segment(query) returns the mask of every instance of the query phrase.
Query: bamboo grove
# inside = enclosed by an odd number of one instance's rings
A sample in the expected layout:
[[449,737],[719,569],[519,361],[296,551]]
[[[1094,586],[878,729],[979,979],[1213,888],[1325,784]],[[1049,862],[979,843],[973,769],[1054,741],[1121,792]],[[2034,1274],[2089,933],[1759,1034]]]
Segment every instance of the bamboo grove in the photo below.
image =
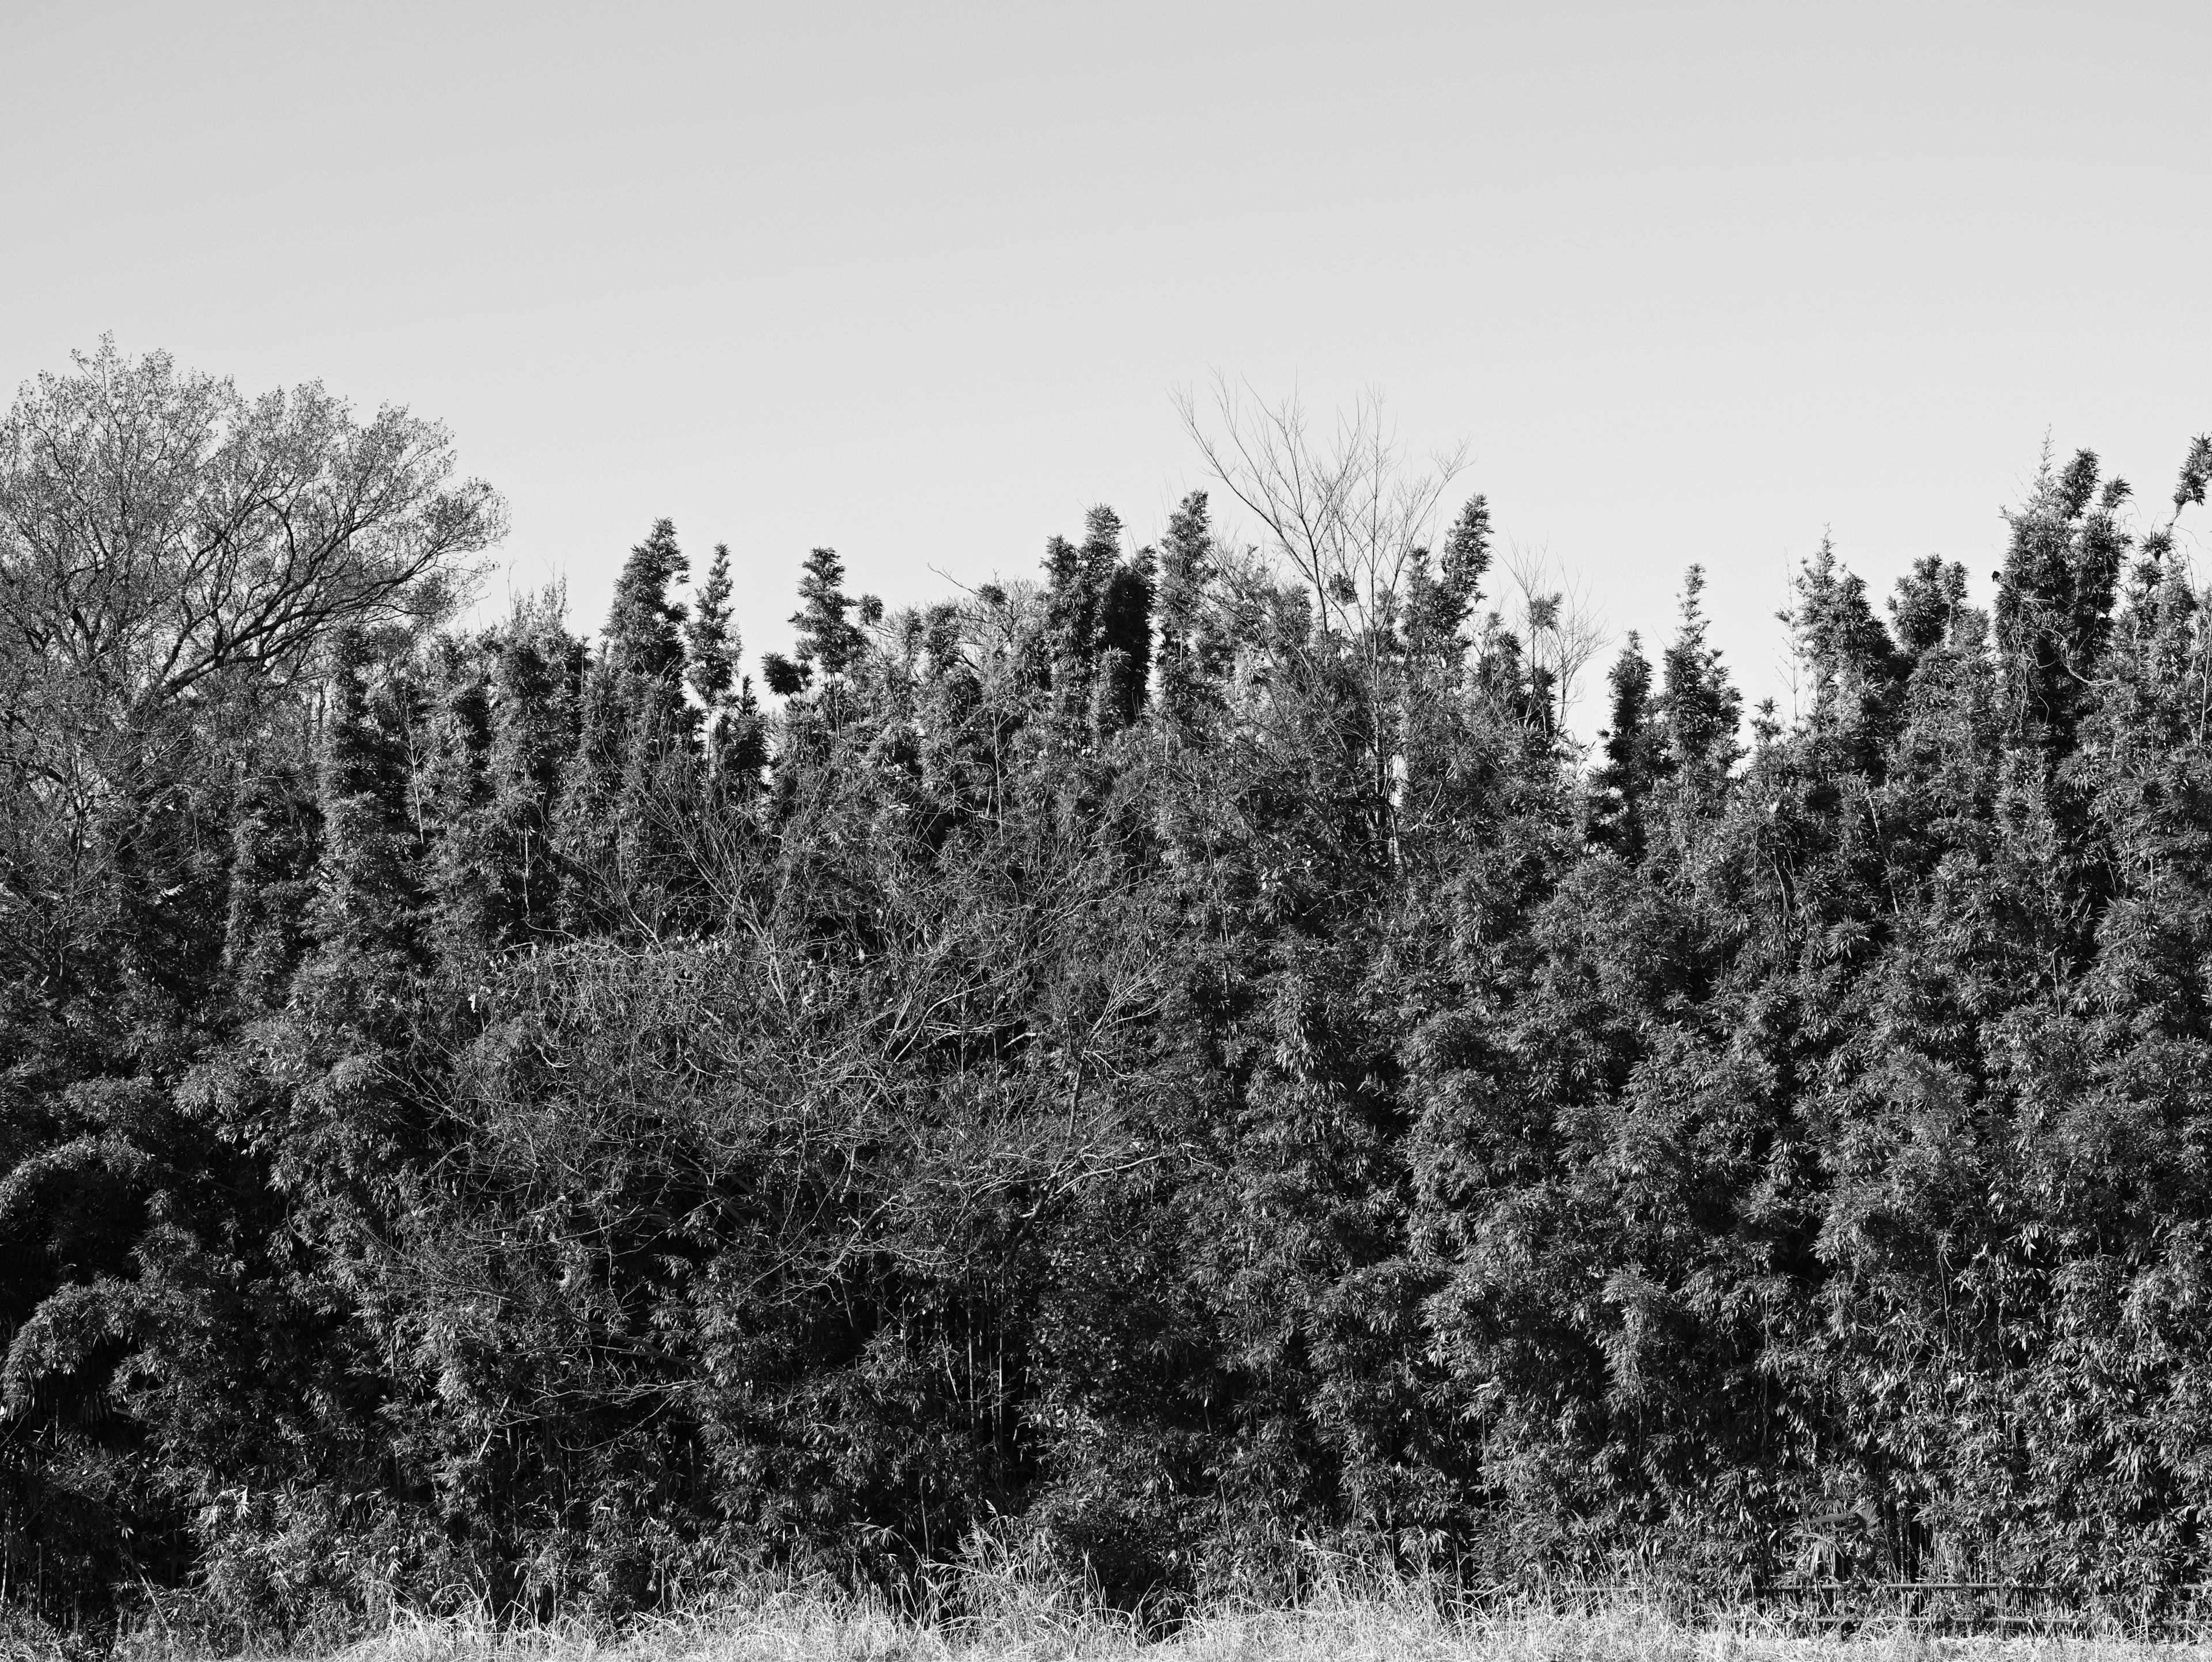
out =
[[520,1614],[666,1604],[754,1563],[881,1580],[996,1531],[1132,1594],[1269,1584],[1310,1539],[1488,1581],[1646,1567],[1727,1587],[1786,1572],[1814,1514],[1859,1507],[1897,1568],[2032,1577],[2090,1595],[2212,1577],[2212,627],[2184,557],[2212,465],[2199,439],[2171,496],[2140,503],[2088,454],[2049,460],[2009,517],[1986,608],[1933,556],[1878,599],[1824,546],[1796,580],[1796,708],[1745,710],[1686,581],[1680,619],[1620,650],[1581,740],[1566,729],[1541,608],[1500,617],[1486,502],[1443,502],[1424,540],[1232,544],[1219,497],[1192,494],[1147,548],[1100,508],[1035,573],[902,612],[853,594],[831,551],[805,558],[790,641],[742,659],[726,551],[695,563],[664,521],[631,551],[595,637],[542,596],[468,624],[453,596],[503,518],[435,428],[390,411],[365,424],[318,387],[264,399],[109,349],[25,388],[0,436],[0,1545],[7,1599],[82,1620],[173,1595],[226,1622],[341,1630],[385,1604],[464,1597]]

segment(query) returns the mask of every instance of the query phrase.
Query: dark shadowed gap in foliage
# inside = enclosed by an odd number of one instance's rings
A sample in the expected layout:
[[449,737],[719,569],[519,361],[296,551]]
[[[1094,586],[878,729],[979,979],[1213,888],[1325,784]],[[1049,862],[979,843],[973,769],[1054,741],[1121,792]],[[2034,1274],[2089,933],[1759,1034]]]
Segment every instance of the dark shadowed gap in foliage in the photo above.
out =
[[[890,612],[813,550],[762,703],[731,624],[728,551],[697,567],[672,524],[647,521],[595,639],[539,596],[483,628],[453,624],[452,585],[500,520],[434,427],[388,415],[365,428],[319,391],[248,405],[220,384],[108,353],[25,392],[0,454],[0,1588],[51,1621],[138,1619],[151,1600],[215,1643],[343,1637],[398,1605],[611,1614],[678,1605],[755,1564],[895,1588],[984,1543],[1080,1575],[1124,1606],[1300,1585],[1303,1542],[1492,1588],[1649,1578],[1744,1596],[1808,1578],[2033,1583],[2069,1600],[2153,1598],[2212,1576],[2196,1501],[2212,1451],[2212,636],[2177,533],[2212,476],[2199,440],[2169,501],[2143,508],[2087,454],[2046,466],[2016,512],[1988,612],[1954,564],[1923,560],[1885,601],[1823,545],[1791,602],[1798,708],[1743,714],[1688,573],[1680,618],[1626,636],[1590,746],[1562,730],[1557,652],[1490,595],[1490,507],[1279,429],[1279,488],[1224,470],[1284,546],[1226,546],[1200,492],[1144,547],[1105,507],[1046,548],[1036,578]],[[1424,505],[1400,520],[1343,518],[1355,501]]]

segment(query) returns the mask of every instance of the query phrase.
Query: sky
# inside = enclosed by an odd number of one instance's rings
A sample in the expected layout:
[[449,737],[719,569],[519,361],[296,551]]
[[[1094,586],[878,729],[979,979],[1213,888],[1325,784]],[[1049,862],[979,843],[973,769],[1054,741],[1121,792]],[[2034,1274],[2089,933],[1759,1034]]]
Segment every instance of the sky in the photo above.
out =
[[823,544],[893,606],[1034,569],[1046,540],[1106,502],[1146,541],[1184,492],[1209,484],[1175,399],[1224,376],[1267,401],[1296,394],[1317,417],[1379,393],[1409,458],[1462,443],[1504,539],[1577,575],[1614,633],[1668,634],[1683,569],[1704,563],[1717,638],[1753,695],[1786,694],[1786,576],[1826,536],[1881,594],[1922,553],[1964,560],[1982,597],[2042,447],[2091,448],[2162,504],[2191,435],[2212,429],[2212,6],[1756,4],[71,4],[0,0],[0,396],[107,334],[260,390],[318,379],[367,410],[390,402],[443,421],[513,514],[491,597],[564,577],[578,623],[595,627],[624,552],[666,514],[696,563],[729,544],[749,654],[786,647],[799,561]]

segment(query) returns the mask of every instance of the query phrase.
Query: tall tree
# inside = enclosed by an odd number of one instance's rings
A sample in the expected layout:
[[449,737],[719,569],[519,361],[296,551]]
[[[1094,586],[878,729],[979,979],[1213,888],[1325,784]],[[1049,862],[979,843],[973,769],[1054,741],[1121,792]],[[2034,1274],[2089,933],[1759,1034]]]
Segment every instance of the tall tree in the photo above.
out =
[[671,594],[672,586],[689,573],[689,563],[678,544],[672,521],[657,520],[645,540],[633,547],[617,579],[599,651],[611,668],[650,686],[679,684],[686,662],[684,632],[687,607]]
[[1645,843],[1644,807],[1667,763],[1652,706],[1652,670],[1636,632],[1631,631],[1608,676],[1608,723],[1600,734],[1602,761],[1592,776],[1592,839],[1632,863],[1642,856]]
[[1684,576],[1679,629],[1662,659],[1659,713],[1665,736],[1667,765],[1683,801],[1711,807],[1720,801],[1729,770],[1742,753],[1737,740],[1741,700],[1723,666],[1721,652],[1711,644],[1702,600],[1705,581],[1702,567],[1692,565]]
[[717,544],[705,582],[699,587],[685,635],[686,660],[685,681],[701,705],[709,711],[720,709],[732,699],[741,676],[741,640],[732,621],[730,605],[732,588],[727,545]]

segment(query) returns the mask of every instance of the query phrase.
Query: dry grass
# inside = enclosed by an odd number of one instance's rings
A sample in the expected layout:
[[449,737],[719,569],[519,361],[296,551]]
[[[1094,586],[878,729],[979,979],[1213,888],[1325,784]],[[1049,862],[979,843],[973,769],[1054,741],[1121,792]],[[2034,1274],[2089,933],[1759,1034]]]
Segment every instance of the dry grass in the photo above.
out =
[[1060,1662],[1060,1659],[1140,1659],[1156,1662],[2212,1662],[2212,1640],[2154,1643],[2124,1637],[1929,1638],[1903,1630],[1826,1639],[1792,1636],[1753,1620],[1687,1627],[1652,1609],[1626,1604],[1595,1614],[1523,1613],[1452,1616],[1417,1588],[1369,1589],[1354,1593],[1327,1591],[1295,1608],[1218,1612],[1193,1620],[1169,1636],[1147,1638],[1133,1621],[1044,1592],[923,1624],[877,1605],[836,1600],[802,1589],[756,1597],[682,1618],[652,1622],[616,1639],[560,1629],[504,1631],[468,1623],[404,1622],[344,1653],[345,1662]]
[[[1095,1589],[1008,1545],[978,1534],[957,1564],[933,1566],[921,1588],[926,1616],[809,1581],[745,1579],[720,1601],[610,1632],[573,1622],[520,1628],[489,1621],[404,1615],[324,1662],[1054,1662],[1126,1658],[1133,1662],[2212,1662],[2212,1629],[2182,1639],[2145,1640],[2117,1629],[2096,1635],[1934,1636],[1900,1624],[1816,1638],[1757,1616],[1690,1622],[1668,1613],[1659,1597],[1617,1597],[1595,1610],[1467,1608],[1436,1584],[1369,1570],[1348,1557],[1312,1549],[1304,1595],[1291,1604],[1213,1607],[1166,1629],[1104,1606]],[[177,1630],[140,1629],[121,1646],[113,1662],[201,1662],[208,1652]],[[0,1662],[33,1661],[0,1632]],[[282,1647],[251,1647],[264,1659],[283,1657]]]

